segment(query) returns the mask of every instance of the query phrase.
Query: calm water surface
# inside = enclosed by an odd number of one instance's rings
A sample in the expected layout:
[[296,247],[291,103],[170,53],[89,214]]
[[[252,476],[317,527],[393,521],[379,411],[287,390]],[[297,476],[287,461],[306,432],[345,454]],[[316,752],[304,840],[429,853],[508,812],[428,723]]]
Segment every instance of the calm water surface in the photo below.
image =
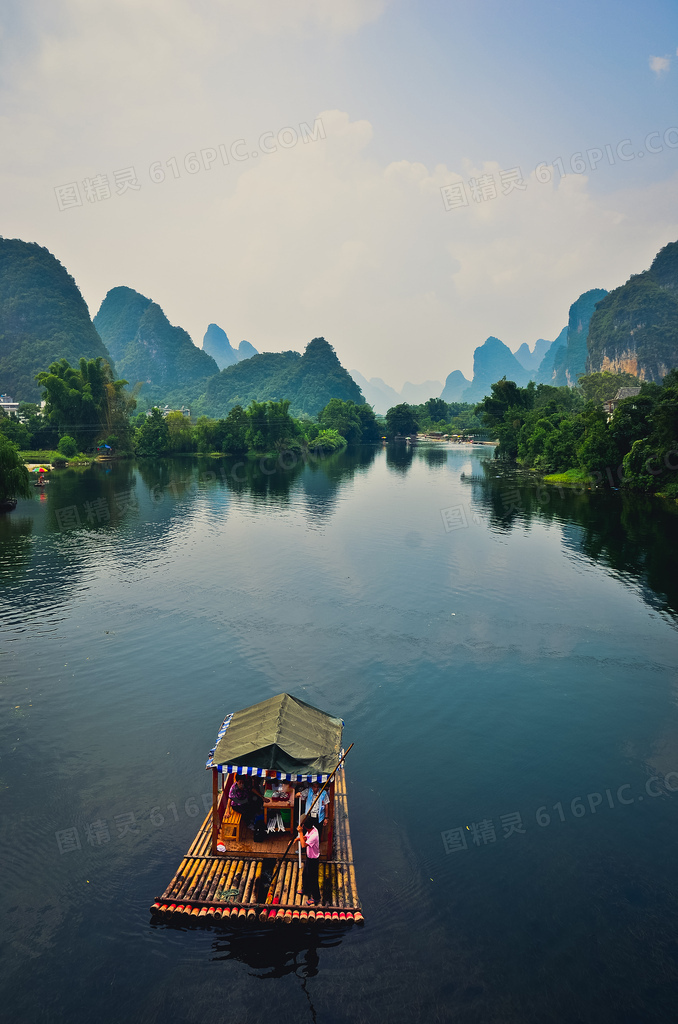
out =
[[[433,447],[355,450],[305,467],[188,459],[127,463],[54,473],[47,488],[0,520],[1,871],[3,917],[0,996],[8,1019],[32,1022],[253,1022],[630,1022],[675,1021],[678,984],[678,744],[676,511],[613,494],[546,491],[491,472],[486,450]],[[196,830],[210,782],[203,765],[224,714],[286,690],[346,720],[345,742],[355,742],[347,772],[357,879],[367,921],[364,929],[260,932],[174,927],[152,922],[147,909],[173,875]]]

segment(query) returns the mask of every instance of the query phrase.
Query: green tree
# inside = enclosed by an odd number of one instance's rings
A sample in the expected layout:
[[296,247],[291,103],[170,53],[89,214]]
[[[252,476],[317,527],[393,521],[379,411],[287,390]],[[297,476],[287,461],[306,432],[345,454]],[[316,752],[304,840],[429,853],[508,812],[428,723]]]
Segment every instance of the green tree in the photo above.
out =
[[193,438],[195,450],[200,453],[206,453],[215,452],[221,450],[221,439],[219,435],[219,421],[206,416],[199,416],[193,430]]
[[333,452],[345,447],[347,442],[345,438],[334,428],[328,429],[321,429],[317,434],[309,447],[316,451]]
[[356,404],[351,401],[343,401],[337,398],[332,398],[318,415],[318,422],[323,430],[336,430],[349,443],[359,443],[362,438],[362,423]]
[[152,409],[142,426],[137,430],[136,439],[136,452],[142,456],[158,456],[166,454],[170,451],[170,438],[168,426],[160,409],[156,408]]
[[0,434],[17,446],[21,450],[26,450],[32,447],[32,435],[26,424],[22,423],[15,415],[8,416],[3,412],[0,418]]
[[518,410],[527,411],[534,406],[535,385],[531,381],[527,388],[519,388],[515,382],[507,380],[505,376],[491,386],[491,394],[483,399],[475,408],[476,413],[487,427],[492,430],[504,425],[509,409],[515,414]]
[[361,441],[365,443],[372,443],[380,440],[382,436],[382,427],[378,422],[373,409],[369,404],[360,404],[355,407],[357,416],[359,417],[361,425]]
[[442,398],[429,398],[425,404],[425,406],[428,411],[430,417],[431,423],[446,423],[449,416],[449,411],[447,403]]
[[23,402],[19,404],[18,415],[26,427],[30,435],[30,442],[27,447],[34,449],[52,450],[56,448],[58,441],[58,432],[55,426],[49,422],[38,405],[33,403]]
[[621,465],[622,457],[608,428],[605,414],[601,406],[590,406],[583,415],[584,433],[576,449],[577,458],[581,467],[588,472],[598,477],[600,482],[604,479],[609,468],[611,474],[617,474],[617,470]]
[[164,418],[168,428],[169,438],[170,452],[175,453],[186,453],[194,450],[194,438],[189,417],[184,416],[181,411],[172,411]]
[[23,464],[18,450],[15,445],[0,433],[0,502],[15,498],[27,498],[31,495],[29,474],[27,469]]
[[219,446],[220,450],[229,454],[241,454],[247,451],[247,439],[250,422],[248,415],[240,405],[236,405],[231,409],[226,418],[218,421],[218,428],[220,441]]
[[78,445],[74,438],[68,435],[62,435],[58,443],[58,450],[65,458],[71,458],[78,454]]
[[248,422],[246,441],[248,449],[259,451],[282,451],[290,448],[299,447],[300,429],[298,425],[289,413],[290,401],[251,402],[246,411]]
[[392,438],[398,435],[409,435],[416,434],[419,428],[419,424],[415,416],[411,407],[408,403],[402,403],[389,409],[386,414],[386,428],[387,436]]
[[612,399],[620,388],[625,387],[639,386],[641,382],[638,378],[629,373],[613,373],[609,371],[602,371],[589,374],[583,374],[578,376],[578,385],[587,401],[593,401],[601,404],[606,401]]
[[126,381],[114,380],[108,363],[99,357],[91,360],[81,359],[78,368],[71,367],[66,359],[50,365],[49,369],[38,374],[36,379],[44,390],[46,403],[45,410],[48,420],[57,427],[60,434],[67,433],[75,438],[81,448],[92,448],[100,438],[112,432],[129,436],[129,414],[136,403],[134,398],[123,393]]
[[[642,410],[649,429],[648,434],[635,440],[623,459],[624,485],[632,489],[653,493],[659,492],[674,497],[678,497],[678,370],[674,369],[665,377],[661,388],[645,385],[638,399],[648,396],[654,402],[650,411]],[[632,399],[622,403],[615,411],[613,423],[622,407],[632,403]]]

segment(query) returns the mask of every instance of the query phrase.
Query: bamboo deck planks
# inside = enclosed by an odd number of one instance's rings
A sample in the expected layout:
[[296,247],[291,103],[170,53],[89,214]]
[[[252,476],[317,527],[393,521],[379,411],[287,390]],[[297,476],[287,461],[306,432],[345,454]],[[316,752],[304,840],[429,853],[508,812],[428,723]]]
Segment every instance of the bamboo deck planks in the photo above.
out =
[[274,839],[265,844],[227,843],[227,853],[212,855],[212,810],[208,813],[180,866],[161,897],[150,908],[152,914],[177,920],[224,921],[241,924],[258,920],[267,924],[309,923],[315,921],[340,925],[365,922],[357,891],[347,805],[345,772],[341,769],[336,775],[333,849],[327,859],[322,859],[319,866],[320,906],[307,907],[301,894],[302,873],[299,869],[296,850],[288,856],[279,873],[272,893],[261,903],[260,886],[266,860],[270,869],[279,846]]

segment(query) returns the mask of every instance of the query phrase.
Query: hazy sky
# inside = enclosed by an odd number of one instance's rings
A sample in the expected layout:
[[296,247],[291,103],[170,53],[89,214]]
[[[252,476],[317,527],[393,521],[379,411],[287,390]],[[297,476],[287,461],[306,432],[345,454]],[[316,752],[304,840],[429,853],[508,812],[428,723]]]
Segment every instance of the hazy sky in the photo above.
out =
[[649,265],[658,248],[678,238],[678,5],[675,0],[644,1],[455,0],[443,3],[401,0],[3,0],[0,16],[1,233],[45,245],[71,271],[94,315],[109,288],[127,284],[155,300],[199,345],[209,322],[222,325],[235,345],[244,337],[261,350],[302,349],[313,336],[325,336],[345,366],[401,386],[461,369],[470,377],[473,349],[492,333],[512,347],[557,335],[576,296],[591,287],[613,288]]

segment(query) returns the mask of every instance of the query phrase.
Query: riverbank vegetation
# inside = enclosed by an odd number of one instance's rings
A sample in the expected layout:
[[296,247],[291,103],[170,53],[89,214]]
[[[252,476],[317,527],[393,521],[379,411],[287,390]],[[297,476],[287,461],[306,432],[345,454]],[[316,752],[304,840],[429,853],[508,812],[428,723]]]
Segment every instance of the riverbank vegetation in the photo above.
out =
[[[594,484],[603,483],[647,493],[658,493],[678,499],[678,370],[673,369],[660,385],[610,373],[589,374],[576,388],[529,384],[523,389],[505,378],[492,385],[491,394],[475,407],[477,413],[499,441],[495,457],[540,471],[550,480],[558,473],[557,482],[581,482],[582,477]],[[640,392],[616,402],[610,413],[604,403],[632,381]]]
[[190,454],[261,454],[285,451],[336,451],[351,443],[375,442],[381,439],[383,427],[370,406],[332,398],[316,417],[305,415],[292,417],[288,400],[251,401],[246,409],[237,404],[224,419],[201,416],[194,422],[182,412],[157,409],[135,415],[136,398],[126,390],[127,381],[114,379],[109,363],[98,359],[81,360],[76,368],[63,359],[37,375],[45,400],[44,408],[28,403],[20,403],[17,414],[8,416],[0,409],[0,435],[20,450],[25,461],[85,460],[93,458],[100,447],[108,454],[120,457]]
[[467,435],[483,432],[484,426],[477,414],[474,405],[465,403],[448,403],[440,398],[431,398],[419,406],[402,403],[393,407],[387,411],[385,419],[386,429],[386,436],[390,439],[419,432],[426,433],[433,431],[450,435]]

